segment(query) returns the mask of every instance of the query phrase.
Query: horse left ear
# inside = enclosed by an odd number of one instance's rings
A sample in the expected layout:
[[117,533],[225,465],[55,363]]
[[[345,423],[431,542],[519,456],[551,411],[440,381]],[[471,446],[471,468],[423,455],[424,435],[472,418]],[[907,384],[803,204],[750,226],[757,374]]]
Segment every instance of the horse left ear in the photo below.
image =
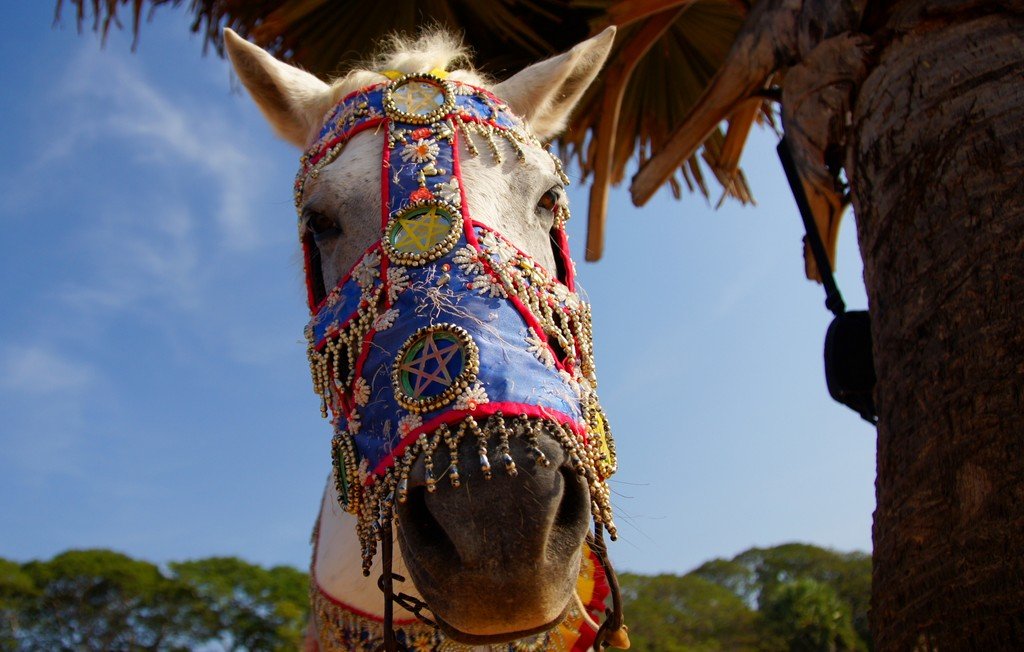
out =
[[539,140],[548,140],[563,130],[570,114],[603,65],[613,45],[616,28],[611,26],[595,36],[577,45],[569,51],[528,67],[493,88],[493,93],[507,103],[513,112],[527,120]]
[[224,28],[225,48],[238,76],[278,135],[301,149],[307,147],[321,125],[321,121],[334,102],[330,87],[311,74],[279,61],[257,46],[245,40],[229,28]]

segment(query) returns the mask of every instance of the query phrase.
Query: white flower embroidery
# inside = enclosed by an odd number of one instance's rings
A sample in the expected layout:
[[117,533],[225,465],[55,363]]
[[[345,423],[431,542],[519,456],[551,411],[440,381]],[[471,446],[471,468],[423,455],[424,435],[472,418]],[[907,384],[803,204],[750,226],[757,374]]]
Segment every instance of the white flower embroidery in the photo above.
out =
[[375,279],[379,277],[380,253],[377,251],[373,251],[362,258],[353,269],[351,275],[361,287],[365,290],[372,287]]
[[593,396],[594,392],[593,387],[588,380],[580,375],[577,370],[575,377],[563,369],[558,372],[560,377],[567,386],[575,392],[578,398],[581,403],[587,403],[593,400]]
[[340,299],[340,292],[337,287],[327,295],[324,301],[324,307],[332,307],[336,305]]
[[475,410],[478,406],[489,402],[489,398],[483,385],[478,381],[471,387],[463,391],[454,404],[455,409],[462,410]]
[[347,127],[349,122],[354,122],[358,117],[357,112],[358,110],[356,102],[347,102],[338,116],[338,123],[343,127]]
[[587,395],[593,394],[595,390],[594,386],[588,378],[581,376],[579,380],[580,389],[582,394]]
[[482,274],[484,271],[484,266],[478,254],[478,251],[470,245],[465,245],[454,252],[453,260],[466,275]]
[[527,350],[531,353],[548,369],[555,369],[554,357],[546,341],[539,336],[532,328],[527,330],[526,340],[527,346]]
[[434,188],[438,195],[446,202],[457,208],[461,206],[461,197],[459,183],[457,178],[453,177],[446,182],[435,184]]
[[364,378],[358,377],[355,381],[352,392],[355,403],[359,406],[365,406],[368,402],[370,395],[370,389],[369,385]]
[[359,415],[357,411],[353,410],[348,417],[348,424],[347,429],[350,434],[354,435],[358,433],[361,427],[361,421]]
[[488,274],[480,274],[472,281],[471,285],[472,289],[476,290],[481,294],[486,294],[493,298],[498,297],[506,298],[509,295],[499,279],[495,278]]
[[406,268],[401,266],[393,266],[388,268],[387,272],[388,290],[388,295],[389,301],[394,302],[400,293],[410,286],[410,282]]
[[425,139],[421,139],[411,143],[406,144],[401,151],[401,158],[406,162],[424,163],[434,161],[439,151],[437,143]]
[[486,251],[494,256],[500,264],[505,265],[514,258],[517,252],[510,245],[499,238],[493,233],[489,231],[484,231],[479,238],[481,245]]
[[398,310],[394,308],[391,308],[380,314],[374,321],[373,326],[374,330],[381,331],[388,329],[393,325],[399,314]]
[[398,431],[401,436],[404,437],[420,426],[422,425],[422,418],[416,414],[409,414],[401,418],[398,424]]
[[552,285],[551,290],[556,300],[560,303],[566,303],[568,300],[571,293],[569,291],[564,285],[558,283]]
[[365,485],[369,477],[369,460],[366,458],[362,458],[357,469],[357,475],[359,480],[358,484],[360,487]]

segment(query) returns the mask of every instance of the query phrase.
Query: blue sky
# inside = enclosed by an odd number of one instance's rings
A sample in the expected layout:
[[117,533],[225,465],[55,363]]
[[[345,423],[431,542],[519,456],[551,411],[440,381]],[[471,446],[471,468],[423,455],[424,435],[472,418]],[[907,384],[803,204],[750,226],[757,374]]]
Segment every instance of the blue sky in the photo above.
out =
[[[78,35],[68,17],[54,30],[50,2],[11,8],[2,51],[4,146],[0,154],[0,270],[4,276],[0,330],[0,556],[22,560],[44,558],[69,548],[106,546],[157,562],[226,553],[262,563],[307,564],[309,533],[329,466],[329,431],[311,389],[301,330],[306,318],[290,188],[298,153],[273,137],[249,99],[234,88],[226,62],[202,53],[183,10],[158,10],[132,55],[129,35],[113,32],[103,50],[92,32]],[[707,559],[793,540],[842,549],[869,550],[874,493],[874,430],[827,396],[820,357],[829,318],[820,287],[804,280],[800,244],[803,229],[773,149],[775,136],[755,132],[742,162],[759,205],[744,208],[731,201],[715,211],[698,195],[675,201],[664,191],[643,209],[633,209],[623,188],[611,196],[605,259],[596,265],[579,262],[581,280],[593,303],[600,392],[616,436],[621,469],[612,481],[621,540],[611,548],[618,567],[639,572],[685,572]],[[841,234],[838,280],[849,307],[866,307],[853,222],[849,216]],[[577,215],[570,224],[572,245],[582,252],[586,191],[580,184],[569,193]]]

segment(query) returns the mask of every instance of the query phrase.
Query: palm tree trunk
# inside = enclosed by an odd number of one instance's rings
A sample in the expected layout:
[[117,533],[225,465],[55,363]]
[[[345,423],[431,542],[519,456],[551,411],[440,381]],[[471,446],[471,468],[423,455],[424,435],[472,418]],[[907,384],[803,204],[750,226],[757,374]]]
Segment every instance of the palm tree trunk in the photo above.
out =
[[1011,13],[975,13],[967,17],[916,19],[890,34],[856,101],[848,165],[872,318],[879,412],[873,586],[871,619],[877,650],[1008,650],[1024,642],[1024,17]]

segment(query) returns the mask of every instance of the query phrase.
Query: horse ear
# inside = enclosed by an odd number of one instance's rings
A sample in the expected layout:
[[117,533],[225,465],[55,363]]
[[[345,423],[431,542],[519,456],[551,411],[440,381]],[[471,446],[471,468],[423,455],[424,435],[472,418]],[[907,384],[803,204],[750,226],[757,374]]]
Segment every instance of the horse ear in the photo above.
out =
[[580,43],[567,52],[530,66],[493,88],[494,93],[509,105],[515,113],[527,120],[540,140],[548,140],[563,130],[571,112],[603,65],[610,51],[617,28],[611,26],[592,38]]
[[229,28],[224,28],[224,44],[236,73],[276,132],[287,141],[304,149],[320,127],[322,119],[333,103],[329,86],[311,74],[279,61],[259,47],[247,41]]

